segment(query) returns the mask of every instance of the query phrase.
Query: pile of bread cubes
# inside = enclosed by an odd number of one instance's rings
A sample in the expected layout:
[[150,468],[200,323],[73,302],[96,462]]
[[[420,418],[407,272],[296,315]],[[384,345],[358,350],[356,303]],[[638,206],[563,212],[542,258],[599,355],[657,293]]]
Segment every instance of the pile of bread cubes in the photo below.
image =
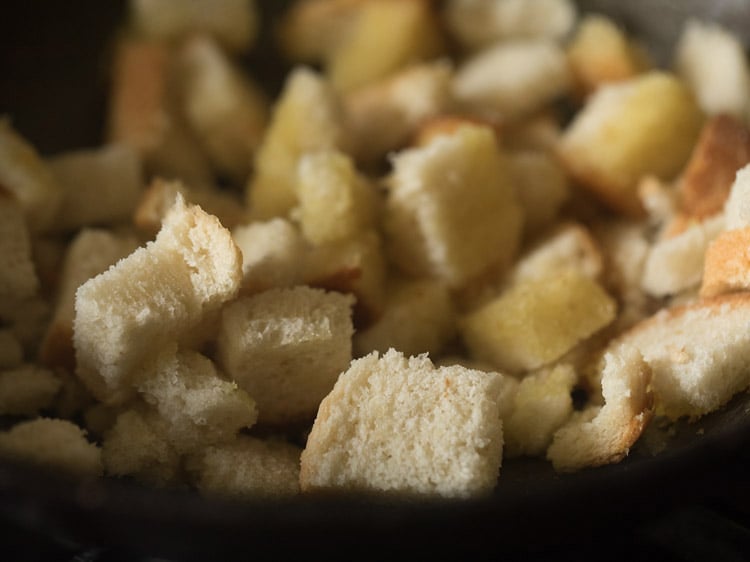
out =
[[[295,0],[270,22],[252,0],[133,0],[112,49],[107,125],[102,145],[42,155],[5,114],[0,123],[0,412],[0,456],[89,476],[131,479],[148,486],[187,488],[215,498],[274,498],[317,493],[367,493],[476,499],[502,486],[502,463],[520,457],[539,457],[561,473],[619,462],[649,430],[716,411],[750,384],[750,72],[742,43],[714,22],[687,20],[667,64],[657,64],[643,46],[604,14],[584,13],[568,0]],[[289,67],[278,95],[271,95],[240,59],[257,47],[263,24]]]

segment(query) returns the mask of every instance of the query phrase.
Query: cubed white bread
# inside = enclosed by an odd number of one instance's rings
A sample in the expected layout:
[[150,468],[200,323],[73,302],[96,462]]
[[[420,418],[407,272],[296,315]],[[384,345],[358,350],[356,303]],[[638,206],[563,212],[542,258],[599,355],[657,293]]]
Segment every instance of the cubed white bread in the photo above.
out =
[[0,454],[4,457],[84,476],[100,476],[102,472],[101,451],[95,444],[89,442],[84,431],[77,425],[67,420],[47,418],[38,418],[18,423],[8,430],[0,433]]
[[704,269],[705,254],[710,244],[724,230],[724,218],[722,213],[701,222],[694,223],[683,232],[674,236],[656,241],[652,246],[645,261],[641,283],[644,290],[652,296],[659,297],[676,295],[696,288],[701,285]]
[[266,126],[269,103],[266,96],[246,72],[208,36],[200,35],[191,38],[182,47],[180,53],[183,105],[187,121],[203,146],[216,170],[241,186],[247,181],[254,153],[259,145]]
[[164,421],[165,435],[173,449],[182,454],[196,451],[206,446],[233,441],[240,430],[251,427],[257,421],[257,408],[252,398],[234,382],[226,380],[208,357],[190,350],[178,350],[176,345],[169,345],[153,360],[143,365],[135,375],[138,389],[144,400],[153,406]]
[[551,442],[554,434],[569,418],[574,412],[571,392],[578,379],[575,369],[569,364],[561,363],[550,368],[529,374],[519,381],[514,395],[511,413],[504,418],[503,429],[505,444],[503,453],[505,458],[512,458],[522,456],[543,456]]
[[253,294],[275,287],[289,287],[300,283],[304,267],[304,262],[308,249],[307,244],[296,225],[286,218],[277,217],[267,220],[237,225],[232,230],[232,235],[243,255],[243,277],[241,289],[242,294]]
[[49,168],[33,144],[15,129],[7,117],[0,115],[0,194],[9,195],[18,202],[30,230],[36,232],[48,230],[55,221],[63,196],[63,190]]
[[653,415],[653,398],[649,385],[651,378],[651,367],[635,348],[612,349],[606,354],[602,377],[602,391],[605,402],[603,406],[591,406],[575,415],[554,434],[553,440],[547,451],[547,457],[557,471],[566,472],[618,462],[624,458],[650,421]]
[[55,177],[63,192],[62,202],[54,224],[55,229],[71,231],[88,226],[111,226],[115,224],[129,223],[144,186],[143,169],[140,155],[132,146],[121,144],[107,144],[93,149],[79,149],[57,154],[47,160],[49,168]]
[[492,300],[459,319],[459,331],[471,357],[490,362],[503,372],[518,374],[537,369],[558,359],[577,345],[608,325],[616,318],[617,303],[597,281],[572,268],[565,268],[509,287]]
[[357,169],[354,160],[346,153],[336,150],[323,150],[304,154],[299,161],[296,189],[298,204],[293,214],[305,238],[314,245],[337,242],[352,238],[374,226],[379,217],[381,198],[374,184]]
[[521,38],[544,38],[562,41],[567,38],[577,22],[578,11],[575,3],[568,0],[450,0],[444,4],[442,16],[451,35],[465,50],[480,50],[498,42]]
[[249,436],[240,436],[234,441],[224,445],[211,446],[187,459],[187,469],[191,476],[191,480],[200,493],[206,496],[236,499],[277,499],[296,495],[300,492],[299,481],[301,447],[281,439],[265,439]]
[[453,78],[452,92],[458,102],[478,113],[498,116],[504,119],[513,120],[528,116],[568,92],[571,85],[571,78],[565,53],[562,47],[554,41],[542,39],[519,39],[500,43],[482,50],[470,57],[457,68]]
[[0,415],[15,415],[34,416],[49,408],[52,404],[62,385],[60,378],[51,370],[32,364],[24,364],[11,369],[0,371]]
[[459,287],[494,266],[506,267],[514,258],[521,238],[523,211],[516,199],[507,164],[492,130],[487,126],[464,125],[451,134],[437,136],[425,146],[401,151],[392,157],[393,171],[388,183],[388,191],[383,218],[390,258],[406,273],[417,276],[428,276],[443,280],[452,287]]
[[351,145],[349,149],[357,161],[366,166],[376,165],[388,152],[403,148],[409,139],[423,122],[444,113],[452,108],[451,81],[453,73],[453,65],[448,59],[438,59],[433,61],[411,65],[389,77],[349,93],[343,97],[347,132]]
[[724,206],[725,226],[727,230],[742,228],[750,226],[750,163],[737,171],[731,189]]
[[221,324],[217,338],[217,354],[220,367],[255,400],[258,410],[258,422],[272,425],[312,420],[320,402],[331,389],[339,374],[347,368],[352,357],[352,327],[351,309],[354,299],[351,295],[300,286],[291,288],[271,289],[250,297],[240,298],[228,304],[223,311]]
[[750,246],[750,227],[743,227],[729,230],[719,233],[717,237],[711,241],[706,250],[700,288],[700,296],[706,298],[729,292],[744,291],[750,289],[750,254],[748,250]]
[[246,52],[254,45],[259,28],[259,16],[255,0],[192,0],[188,3],[181,0],[130,0],[128,4],[130,9],[130,22],[135,31],[149,37],[170,41],[174,41],[195,33],[207,33],[220,42],[223,48],[234,53]]
[[426,355],[407,357],[393,349],[382,355],[376,352],[353,361],[321,404],[301,458],[300,484],[303,492],[327,491],[334,492],[368,491],[406,495],[467,498],[488,495],[496,486],[502,461],[503,431],[499,411],[499,397],[503,386],[501,374],[473,370],[456,365],[436,368]]
[[20,366],[24,358],[24,351],[22,346],[15,334],[10,328],[0,328],[0,370],[14,368]]
[[432,357],[438,356],[457,334],[457,314],[451,293],[447,286],[439,281],[427,279],[405,279],[396,281],[389,289],[383,312],[373,324],[354,333],[353,348],[355,357],[361,357],[373,351],[384,353],[393,348],[408,356],[415,356],[426,352]]
[[622,344],[637,347],[653,371],[652,387],[655,395],[657,412],[673,419],[684,417],[697,418],[721,407],[735,395],[750,386],[750,375],[746,366],[750,360],[750,349],[746,327],[750,313],[750,302],[746,292],[718,296],[662,310],[638,324],[618,339]]
[[39,351],[39,359],[44,365],[64,367],[71,370],[75,370],[75,353],[73,345],[73,324],[75,316],[75,297],[78,287],[88,280],[101,273],[136,250],[140,242],[134,235],[120,234],[101,228],[83,228],[74,236],[66,250],[56,294],[53,315],[42,340]]
[[651,71],[627,80],[603,85],[590,97],[565,130],[557,147],[557,152],[564,166],[573,179],[616,212],[639,219],[645,214],[638,196],[638,182],[643,176],[652,175],[664,180],[671,180],[682,170],[700,133],[704,117],[688,87],[674,74],[661,71]]
[[553,223],[558,216],[563,206],[571,196],[568,177],[564,170],[550,152],[539,150],[508,150],[508,161],[512,182],[515,188],[516,197],[523,209],[524,221],[524,232],[533,234]]
[[21,204],[14,200],[0,193],[0,316],[4,309],[12,306],[15,302],[32,297],[37,294],[40,285],[33,259],[31,237]]
[[157,486],[168,486],[179,482],[181,477],[180,457],[172,448],[164,435],[160,432],[153,412],[141,408],[127,409],[118,415],[113,426],[104,433],[101,454],[105,475],[119,477],[127,476],[141,482]]
[[181,195],[165,218],[164,225],[155,240],[140,248],[108,270],[85,282],[76,292],[74,328],[74,342],[78,374],[97,398],[103,401],[120,401],[132,394],[130,379],[133,370],[168,343],[187,337],[238,293],[242,275],[242,257],[228,230],[223,227],[216,217],[207,214],[198,206],[186,205]]
[[341,147],[344,142],[343,112],[338,95],[333,90],[327,79],[317,71],[305,66],[292,68],[287,76],[281,92],[271,108],[270,120],[254,158],[254,170],[246,186],[246,200],[253,218],[260,220],[286,215],[297,203],[295,189],[299,158],[307,151]]
[[719,23],[691,18],[684,23],[675,47],[673,64],[676,70],[690,86],[703,110],[710,115],[725,113],[744,121],[748,119],[750,107],[750,70],[745,47],[738,37]]

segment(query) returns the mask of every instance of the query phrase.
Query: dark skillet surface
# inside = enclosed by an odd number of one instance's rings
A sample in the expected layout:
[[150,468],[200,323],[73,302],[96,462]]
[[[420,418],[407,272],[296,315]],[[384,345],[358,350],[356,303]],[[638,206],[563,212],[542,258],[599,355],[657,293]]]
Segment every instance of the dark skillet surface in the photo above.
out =
[[[363,497],[297,498],[287,501],[236,503],[205,499],[186,491],[151,490],[127,481],[70,479],[55,473],[0,460],[0,527],[20,532],[31,531],[37,540],[49,540],[71,551],[91,545],[134,554],[198,560],[243,557],[258,559],[258,551],[270,546],[277,555],[302,553],[331,555],[337,551],[355,559],[404,549],[438,547],[444,552],[505,554],[530,549],[539,554],[552,545],[603,542],[627,538],[619,547],[632,548],[664,518],[688,509],[721,506],[741,528],[750,512],[750,479],[745,476],[750,468],[750,394],[742,393],[724,408],[691,425],[678,425],[660,453],[654,454],[643,439],[622,463],[567,475],[556,475],[546,461],[520,460],[505,462],[495,493],[487,499],[466,501],[419,501]],[[0,112],[11,115],[14,125],[45,154],[100,144],[107,91],[105,63],[114,26],[124,17],[123,2],[75,2],[76,13],[67,13],[71,4],[60,2],[15,2],[15,15],[0,22]],[[700,5],[734,29],[750,30],[750,2],[607,2],[581,1],[586,8],[611,12],[631,30],[645,29],[664,56],[680,27],[675,23]],[[255,76],[268,82],[273,93],[280,86],[278,67],[257,52],[246,61]],[[664,35],[654,36],[654,28],[661,19]],[[649,18],[642,17],[645,5],[652,7]]]

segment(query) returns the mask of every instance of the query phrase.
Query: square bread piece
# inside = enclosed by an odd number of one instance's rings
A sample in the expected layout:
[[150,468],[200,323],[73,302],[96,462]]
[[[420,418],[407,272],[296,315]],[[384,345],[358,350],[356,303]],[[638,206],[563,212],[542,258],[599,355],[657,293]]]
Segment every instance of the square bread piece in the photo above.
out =
[[352,306],[355,299],[350,295],[302,286],[272,289],[250,297],[240,298],[227,305],[223,312],[217,343],[218,360],[225,372],[256,401],[258,409],[258,422],[273,425],[312,420],[320,402],[332,388],[339,374],[348,367],[352,356]]
[[386,492],[410,496],[475,497],[488,494],[495,488],[502,460],[503,433],[500,415],[500,397],[503,387],[503,375],[469,369],[458,365],[435,367],[426,354],[410,358],[392,349],[381,356],[377,351],[353,362],[348,370],[340,376],[334,388],[323,401],[301,457],[300,483],[302,491],[350,492],[355,491]]

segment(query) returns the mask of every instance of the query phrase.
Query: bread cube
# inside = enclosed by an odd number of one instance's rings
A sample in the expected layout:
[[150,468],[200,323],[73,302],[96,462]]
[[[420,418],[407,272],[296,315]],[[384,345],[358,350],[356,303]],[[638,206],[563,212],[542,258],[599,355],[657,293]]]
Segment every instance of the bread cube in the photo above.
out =
[[253,155],[261,141],[267,121],[268,103],[266,96],[243,69],[221,49],[218,44],[205,35],[191,37],[182,47],[180,53],[183,104],[187,122],[202,144],[215,169],[239,185],[243,185],[250,171]]
[[521,235],[523,216],[510,180],[507,163],[490,128],[483,126],[463,126],[450,135],[440,135],[424,147],[403,150],[393,157],[393,171],[389,181],[384,217],[384,225],[390,258],[406,273],[417,276],[427,276],[442,280],[452,287],[459,287],[493,266],[507,266],[515,256]]
[[644,211],[636,188],[641,177],[651,174],[663,180],[673,179],[683,168],[699,135],[704,116],[686,85],[674,75],[660,71],[651,71],[632,79],[601,86],[564,131],[558,146],[558,155],[572,178],[614,211],[630,217],[643,217]]
[[40,285],[32,255],[31,235],[28,228],[22,205],[14,199],[0,194],[0,318],[7,314],[6,309],[14,308],[18,302],[32,297],[38,293]]
[[215,217],[207,214],[196,206],[186,205],[181,196],[165,218],[164,225],[155,240],[140,248],[108,270],[87,281],[78,288],[75,301],[74,342],[78,374],[98,399],[107,402],[121,402],[132,393],[131,375],[135,369],[169,343],[189,336],[225,303],[237,295],[242,277],[242,261],[241,254],[230,234]]
[[37,418],[18,423],[9,429],[0,433],[0,455],[6,458],[62,471],[71,474],[89,477],[96,477],[102,475],[101,451],[96,445],[88,441],[84,431],[75,424],[67,420],[48,418]]
[[259,19],[255,0],[192,0],[188,3],[181,0],[129,0],[131,24],[135,31],[145,36],[161,40],[174,41],[195,33],[202,33],[210,35],[221,44],[223,48],[233,53],[247,52],[254,44],[258,33]]
[[303,492],[331,492],[374,491],[406,496],[467,498],[488,495],[496,486],[502,460],[503,432],[499,411],[499,398],[502,388],[502,375],[457,366],[436,368],[426,355],[407,357],[393,349],[382,355],[376,352],[353,361],[321,404],[301,458],[300,484]]
[[220,366],[243,389],[255,400],[258,410],[258,423],[277,425],[312,420],[321,400],[331,389],[339,374],[347,368],[352,356],[351,339],[353,331],[351,309],[354,300],[352,296],[303,286],[283,289],[270,289],[260,294],[235,300],[224,308],[217,340],[217,355]]
[[750,105],[750,69],[745,46],[737,35],[718,23],[689,18],[684,23],[674,49],[674,66],[677,72],[686,82],[695,95],[701,108],[709,115],[728,114],[742,121],[748,120]]
[[572,268],[568,268],[512,286],[491,301],[463,317],[459,323],[459,331],[472,357],[490,362],[503,372],[521,373],[539,368],[561,357],[579,343],[611,323],[616,316],[617,306],[614,300],[596,281]]
[[262,439],[250,436],[241,436],[229,444],[211,446],[190,457],[187,462],[192,482],[203,496],[223,498],[272,499],[293,496],[299,493],[299,479],[301,447],[279,439]]
[[20,206],[30,231],[37,233],[49,229],[57,217],[63,196],[62,188],[49,168],[34,146],[13,127],[8,118],[2,117],[0,121],[0,184],[2,188],[0,195],[9,196],[16,201]]
[[750,290],[750,257],[748,250],[750,239],[750,227],[744,227],[720,232],[708,245],[705,252],[700,290],[700,296],[705,298],[731,292]]
[[376,221],[380,204],[379,195],[366,177],[359,173],[352,158],[342,152],[333,150],[306,153],[301,157],[299,162],[296,192],[299,203],[295,213],[295,219],[299,222],[302,233],[309,242],[316,245],[347,240],[373,227]]
[[750,163],[738,170],[726,201],[724,205],[725,227],[728,230],[750,226]]
[[11,369],[0,371],[0,415],[17,415],[34,416],[47,409],[51,406],[62,385],[61,380],[51,370],[31,364],[24,364]]
[[0,370],[3,370],[17,367],[22,364],[24,357],[24,350],[17,338],[11,329],[7,328],[0,328]]
[[297,204],[296,192],[297,168],[300,157],[306,152],[341,147],[344,141],[343,119],[340,101],[326,78],[309,67],[294,67],[287,76],[282,91],[272,107],[269,123],[254,159],[254,172],[251,176],[246,187],[246,200],[254,219],[262,220],[285,215]]
[[353,346],[355,357],[361,357],[373,351],[384,353],[393,348],[408,356],[413,356],[428,352],[431,357],[438,356],[457,333],[457,315],[449,289],[442,282],[426,279],[413,280],[407,279],[398,281],[388,292],[386,301],[382,313],[373,324],[354,333]]

